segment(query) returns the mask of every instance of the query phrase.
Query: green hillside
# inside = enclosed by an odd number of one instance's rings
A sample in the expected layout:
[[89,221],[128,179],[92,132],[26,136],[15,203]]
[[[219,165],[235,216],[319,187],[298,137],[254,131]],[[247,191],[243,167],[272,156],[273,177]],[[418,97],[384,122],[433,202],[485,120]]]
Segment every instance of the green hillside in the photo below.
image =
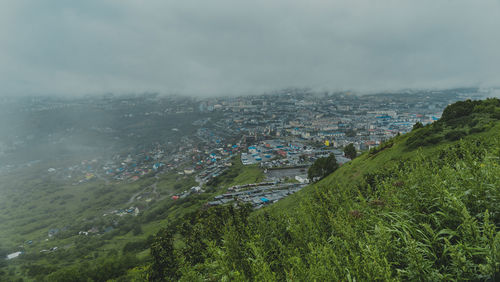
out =
[[[76,186],[55,181],[55,177],[33,177],[28,186],[25,180],[27,175],[36,174],[35,168],[23,173],[4,177],[3,187],[12,187],[6,199],[0,199],[0,220],[5,228],[0,229],[0,256],[3,257],[17,249],[7,247],[22,244],[23,255],[13,260],[0,259],[0,281],[106,281],[117,278],[121,281],[131,281],[136,275],[139,281],[143,281],[143,268],[150,263],[151,257],[149,248],[157,232],[167,224],[177,226],[182,219],[197,211],[215,196],[226,191],[229,186],[263,181],[264,175],[263,170],[256,165],[243,166],[239,158],[234,157],[230,168],[213,180],[213,184],[206,184],[204,193],[197,193],[175,200],[170,197],[199,184],[193,176],[180,175],[175,171],[154,175],[150,174],[134,182],[116,183],[98,179]],[[120,207],[126,207],[138,205],[141,211],[140,215],[114,215],[109,212]],[[130,203],[131,195],[137,199],[137,195],[145,195],[154,189],[162,196],[149,201],[145,197]],[[79,234],[80,230],[86,231],[94,227],[102,230],[108,226],[113,226],[112,230],[89,235]],[[47,239],[47,226],[54,227],[67,226],[64,230]],[[23,196],[23,192],[31,187],[37,187],[31,190],[30,197]],[[44,251],[54,247],[58,247],[56,251]],[[35,175],[44,174],[46,169]],[[29,205],[29,209],[22,208]]]
[[254,212],[247,207],[222,206],[198,211],[185,216],[183,221],[168,226],[157,235],[151,247],[152,263],[147,267],[130,271],[128,278],[158,280],[165,279],[189,281],[214,280],[298,281],[435,280],[496,280],[500,274],[500,134],[500,99],[491,99],[483,101],[464,101],[448,106],[439,121],[425,127],[417,125],[411,133],[394,138],[344,165],[326,178],[267,208]]

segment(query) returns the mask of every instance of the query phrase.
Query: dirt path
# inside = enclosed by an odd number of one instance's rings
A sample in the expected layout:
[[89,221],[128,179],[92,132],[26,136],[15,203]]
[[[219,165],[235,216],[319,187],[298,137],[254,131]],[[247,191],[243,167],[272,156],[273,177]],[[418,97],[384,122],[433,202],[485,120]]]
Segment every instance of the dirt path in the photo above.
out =
[[146,191],[147,189],[152,188],[152,193],[157,195],[158,199],[160,196],[160,195],[157,191],[157,185],[159,177],[156,175],[153,177],[157,180],[151,185],[146,187],[140,191],[132,195],[128,202],[126,203],[128,204],[132,203],[136,197],[140,195]]

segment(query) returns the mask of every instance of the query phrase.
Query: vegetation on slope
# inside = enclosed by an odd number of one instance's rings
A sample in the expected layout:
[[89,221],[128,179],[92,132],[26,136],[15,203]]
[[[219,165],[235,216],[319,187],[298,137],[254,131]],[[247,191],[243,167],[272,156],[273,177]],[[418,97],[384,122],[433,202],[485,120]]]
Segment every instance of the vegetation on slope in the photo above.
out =
[[243,165],[239,156],[235,156],[232,162],[232,166],[227,170],[220,175],[208,181],[207,185],[213,187],[215,190],[215,187],[220,187],[227,188],[236,185],[248,184],[253,183],[260,182],[264,180],[265,176],[262,169],[257,165],[253,165],[245,166]]
[[469,134],[477,133],[485,131],[492,128],[496,121],[500,120],[500,99],[488,99],[484,101],[461,101],[447,107],[444,111],[440,120],[420,129],[418,125],[413,128],[418,129],[406,142],[409,149],[414,149],[421,146],[427,146],[438,143],[444,140],[455,141],[460,139]]
[[308,170],[308,178],[310,181],[314,181],[317,179],[321,179],[327,176],[335,171],[339,166],[337,162],[334,154],[331,154],[327,157],[321,157],[316,160],[311,166]]
[[[174,172],[160,175],[156,178],[150,177],[132,183],[117,185],[120,189],[108,189],[98,186],[101,182],[88,184],[85,188],[100,194],[82,194],[94,202],[105,196],[105,199],[92,206],[93,210],[87,208],[86,213],[74,218],[74,222],[61,222],[66,217],[60,216],[59,224],[64,224],[70,226],[64,231],[60,232],[47,241],[40,239],[25,247],[26,253],[15,260],[0,260],[0,281],[86,281],[107,281],[114,278],[120,281],[144,281],[144,266],[150,264],[151,258],[149,249],[157,232],[165,225],[178,226],[182,223],[182,219],[195,217],[199,214],[205,215],[202,208],[206,202],[214,196],[223,192],[229,186],[263,181],[264,175],[262,169],[257,166],[243,166],[239,158],[234,158],[231,166],[227,171],[216,178],[214,186],[206,187],[206,192],[174,200],[170,196],[197,185],[193,177],[181,176]],[[109,216],[103,217],[102,213],[110,209],[108,195],[115,195],[113,200],[122,204],[129,200],[131,194],[151,185],[156,182],[157,190],[163,197],[150,202],[149,206],[144,208],[138,216],[121,216],[118,221],[105,224],[115,226],[113,230],[104,234],[91,236],[77,235],[79,230],[87,230],[93,226],[106,226],[100,221],[111,220]],[[175,243],[178,247],[186,243],[180,238],[188,238],[189,225],[185,225],[178,233]],[[80,194],[76,194],[69,207],[77,211],[82,209],[81,205],[88,205],[87,201],[78,202]],[[29,233],[22,241],[47,235],[37,230]],[[9,240],[0,240],[0,256],[12,252],[5,248]],[[41,248],[49,249],[53,246],[60,246],[57,251],[40,253]],[[93,221],[80,219],[86,216],[98,219]],[[58,196],[59,190],[51,194],[47,193],[52,198]],[[9,230],[1,230],[0,235],[9,235]],[[16,242],[13,235],[4,237]],[[4,222],[11,224],[14,229],[15,220]],[[19,230],[30,226],[18,226]],[[39,225],[46,226],[44,221]],[[36,192],[40,195],[41,189]]]
[[[189,281],[212,280],[296,280],[300,281],[325,280],[493,280],[498,278],[500,267],[500,205],[500,125],[499,118],[500,102],[496,99],[481,101],[468,101],[452,105],[445,110],[442,121],[419,129],[405,136],[399,136],[343,166],[321,181],[270,207],[250,214],[245,207],[216,207],[190,215],[177,225],[171,225],[158,234],[152,246],[153,262],[143,274],[151,280],[178,280]],[[446,137],[447,133],[460,130],[464,132],[460,139]],[[427,140],[421,144],[415,140]],[[176,238],[182,237],[176,245]]]

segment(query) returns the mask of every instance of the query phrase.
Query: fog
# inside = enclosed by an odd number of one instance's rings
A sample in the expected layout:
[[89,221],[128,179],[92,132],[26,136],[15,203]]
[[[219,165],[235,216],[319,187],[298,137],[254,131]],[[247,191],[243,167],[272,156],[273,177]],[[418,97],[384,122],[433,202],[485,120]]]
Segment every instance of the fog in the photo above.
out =
[[[313,277],[326,281],[370,277],[391,277],[402,280],[425,276],[469,280],[494,280],[493,252],[500,213],[493,189],[499,185],[498,154],[500,100],[471,101],[500,95],[500,0],[342,0],[332,1],[310,0],[243,1],[95,0],[73,1],[0,0],[0,281],[97,281],[188,280],[193,277],[209,280],[307,280]],[[401,256],[417,244],[419,256]],[[393,236],[403,228],[408,241]],[[341,260],[347,254],[364,260]],[[425,268],[413,268],[415,257]],[[317,259],[329,263],[317,268]],[[336,232],[341,225],[349,232]],[[291,201],[281,201],[296,192]],[[365,271],[368,262],[375,271]],[[253,209],[265,209],[252,215]]]
[[19,0],[15,1],[0,1],[0,96],[49,95],[69,96],[86,94],[151,92],[186,95],[224,95],[257,94],[287,87],[308,87],[313,89],[375,91],[405,88],[441,88],[467,86],[498,86],[498,74],[500,70],[500,37],[496,35],[500,29],[500,2],[491,0],[481,1],[388,1],[295,1],[140,1],[126,0],[52,1],[48,2]]

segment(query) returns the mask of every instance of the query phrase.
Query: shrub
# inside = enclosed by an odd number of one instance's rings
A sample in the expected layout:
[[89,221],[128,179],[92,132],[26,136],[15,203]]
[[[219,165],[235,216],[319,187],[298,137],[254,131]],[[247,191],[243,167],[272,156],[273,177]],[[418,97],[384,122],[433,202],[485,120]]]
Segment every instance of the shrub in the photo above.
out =
[[461,139],[466,136],[466,133],[464,131],[458,130],[453,130],[455,131],[451,131],[447,133],[446,133],[445,137],[447,140],[454,141]]

